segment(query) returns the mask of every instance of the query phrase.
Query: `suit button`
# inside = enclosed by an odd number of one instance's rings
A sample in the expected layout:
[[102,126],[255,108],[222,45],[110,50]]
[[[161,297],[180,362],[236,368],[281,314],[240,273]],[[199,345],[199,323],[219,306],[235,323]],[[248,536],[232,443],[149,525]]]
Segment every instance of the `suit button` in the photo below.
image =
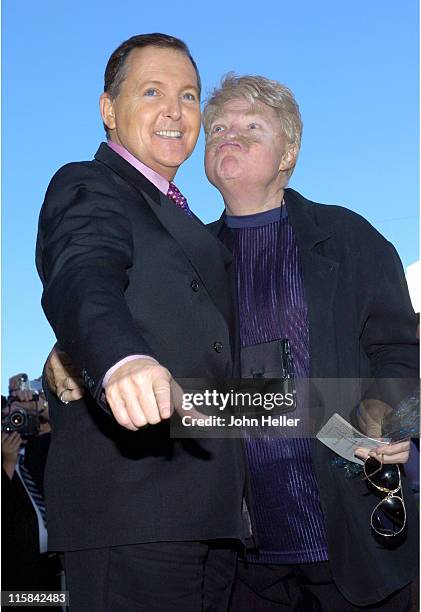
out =
[[199,290],[199,282],[195,279],[193,279],[190,284],[191,288],[194,292],[198,292]]
[[221,353],[223,349],[223,346],[221,342],[216,342],[213,344],[213,348],[217,353]]

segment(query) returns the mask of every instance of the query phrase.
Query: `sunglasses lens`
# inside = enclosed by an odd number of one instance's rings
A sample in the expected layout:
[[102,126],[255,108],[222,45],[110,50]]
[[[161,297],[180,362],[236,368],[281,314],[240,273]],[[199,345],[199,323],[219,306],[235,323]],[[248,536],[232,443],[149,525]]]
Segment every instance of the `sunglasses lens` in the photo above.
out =
[[373,484],[383,489],[393,491],[399,488],[400,484],[400,478],[399,469],[396,464],[382,464],[374,458],[369,457],[365,462],[364,468],[366,476]]
[[391,536],[396,535],[401,532],[405,525],[406,519],[405,509],[402,501],[399,497],[389,496],[380,502],[373,511],[371,519],[371,525],[376,532],[381,535]]

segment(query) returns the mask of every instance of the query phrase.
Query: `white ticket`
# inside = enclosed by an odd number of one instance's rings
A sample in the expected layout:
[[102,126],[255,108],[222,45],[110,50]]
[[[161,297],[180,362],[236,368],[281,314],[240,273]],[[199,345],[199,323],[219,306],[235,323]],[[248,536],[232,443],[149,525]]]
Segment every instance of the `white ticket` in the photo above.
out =
[[381,444],[385,444],[385,440],[380,440],[366,436],[359,431],[339,415],[335,413],[320,430],[316,435],[316,438],[336,453],[349,461],[362,465],[365,462],[354,456],[355,450],[360,447],[371,449],[378,447]]

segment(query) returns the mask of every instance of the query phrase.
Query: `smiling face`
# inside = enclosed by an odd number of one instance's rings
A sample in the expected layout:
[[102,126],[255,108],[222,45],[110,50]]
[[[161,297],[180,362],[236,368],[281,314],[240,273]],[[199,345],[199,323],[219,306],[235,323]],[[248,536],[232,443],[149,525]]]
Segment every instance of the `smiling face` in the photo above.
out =
[[111,140],[123,146],[139,160],[167,179],[172,180],[178,168],[192,153],[200,131],[200,103],[196,72],[190,60],[184,53],[171,49],[150,46],[133,50],[127,59],[126,76],[121,85],[118,95],[114,99],[107,93],[102,94],[100,101],[101,114],[104,122],[108,128]]
[[295,149],[288,145],[275,110],[262,102],[251,103],[245,99],[234,99],[226,103],[217,111],[211,120],[206,138],[205,169],[209,181],[222,191],[225,185],[236,180],[241,186],[245,183],[267,187],[272,183],[285,183],[287,179],[287,172],[295,162]]

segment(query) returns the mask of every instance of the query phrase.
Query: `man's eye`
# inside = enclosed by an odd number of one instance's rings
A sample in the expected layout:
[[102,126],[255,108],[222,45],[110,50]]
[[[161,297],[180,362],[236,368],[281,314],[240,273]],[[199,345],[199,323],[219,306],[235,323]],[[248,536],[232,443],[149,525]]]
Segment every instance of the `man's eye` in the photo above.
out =
[[156,89],[154,88],[148,88],[144,93],[145,96],[150,96],[152,97],[158,95],[158,93]]
[[187,92],[183,95],[184,99],[191,101],[195,101],[196,99],[196,95],[190,92]]
[[258,123],[254,122],[253,122],[248,125],[249,130],[250,129],[258,129],[260,127]]
[[214,133],[222,132],[224,129],[224,127],[220,125],[215,125],[217,126],[213,126],[211,132]]

